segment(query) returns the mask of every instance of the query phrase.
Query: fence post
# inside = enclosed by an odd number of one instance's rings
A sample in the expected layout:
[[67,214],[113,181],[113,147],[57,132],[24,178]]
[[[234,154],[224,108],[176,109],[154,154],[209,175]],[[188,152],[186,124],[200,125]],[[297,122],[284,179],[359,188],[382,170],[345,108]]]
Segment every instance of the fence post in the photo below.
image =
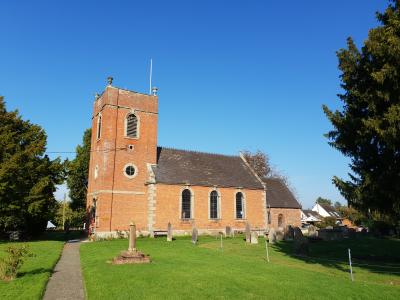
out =
[[220,235],[220,248],[222,252],[223,250],[223,243],[222,232]]
[[354,281],[352,266],[351,255],[351,251],[352,250],[348,249],[349,263],[350,268],[350,272],[351,280]]
[[265,240],[265,244],[266,250],[268,264],[270,262],[269,257],[268,243],[266,237]]

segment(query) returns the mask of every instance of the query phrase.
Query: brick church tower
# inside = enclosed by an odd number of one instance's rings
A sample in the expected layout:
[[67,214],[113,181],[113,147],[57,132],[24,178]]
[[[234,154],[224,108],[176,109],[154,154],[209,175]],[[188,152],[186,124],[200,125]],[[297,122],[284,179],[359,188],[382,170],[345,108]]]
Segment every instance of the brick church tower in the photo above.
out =
[[87,208],[90,216],[89,229],[91,233],[114,232],[118,230],[126,230],[130,222],[134,220],[139,231],[147,231],[148,199],[147,185],[149,170],[156,163],[157,157],[158,98],[154,90],[154,95],[143,94],[119,88],[112,86],[112,78],[109,78],[109,83],[104,92],[95,98],[92,120],[92,132],[87,201]]

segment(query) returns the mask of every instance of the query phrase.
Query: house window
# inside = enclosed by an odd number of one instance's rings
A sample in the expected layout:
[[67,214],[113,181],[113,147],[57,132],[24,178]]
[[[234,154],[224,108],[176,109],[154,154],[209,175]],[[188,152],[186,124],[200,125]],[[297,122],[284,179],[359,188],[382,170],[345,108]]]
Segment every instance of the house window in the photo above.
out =
[[240,192],[239,191],[236,195],[236,218],[239,219],[243,219],[244,217],[244,211],[243,194]]
[[190,219],[191,217],[191,193],[189,189],[186,189],[182,191],[181,211],[181,215],[182,219]]
[[137,126],[138,124],[136,115],[131,113],[130,115],[129,113],[126,119],[126,136],[132,138],[137,138],[138,134]]
[[279,214],[278,217],[278,227],[283,227],[284,221],[284,219],[283,214]]
[[102,117],[103,116],[99,115],[97,121],[97,139],[100,139],[101,137],[101,131],[102,121]]
[[210,219],[218,219],[218,195],[217,191],[212,191],[210,194]]

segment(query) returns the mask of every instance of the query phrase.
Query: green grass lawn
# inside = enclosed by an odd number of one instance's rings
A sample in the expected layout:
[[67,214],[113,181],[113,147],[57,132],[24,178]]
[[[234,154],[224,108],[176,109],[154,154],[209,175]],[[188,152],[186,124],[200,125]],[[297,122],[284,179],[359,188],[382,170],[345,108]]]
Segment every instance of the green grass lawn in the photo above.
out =
[[[42,240],[26,242],[29,246],[30,250],[34,255],[34,257],[28,257],[19,272],[17,278],[9,282],[4,282],[0,280],[0,299],[41,299],[45,288],[53,269],[61,254],[65,239],[76,238],[77,234],[72,233],[66,237],[65,234],[57,232],[51,232],[42,236]],[[0,242],[0,257],[6,256],[4,249],[12,245],[20,245],[24,243]]]
[[[192,245],[189,238],[179,238],[171,243],[166,242],[164,238],[151,239],[145,238],[138,240],[138,248],[145,253],[151,255],[152,263],[141,265],[113,265],[109,262],[122,250],[127,249],[127,240],[118,240],[81,244],[81,260],[87,295],[89,299],[155,299],[159,298],[224,299],[247,299],[252,298],[267,299],[400,299],[400,274],[384,274],[376,273],[376,268],[354,267],[355,282],[351,282],[346,263],[321,261],[292,257],[291,243],[283,242],[270,248],[270,263],[266,262],[265,245],[262,238],[259,245],[246,245],[241,238],[225,239],[223,251],[220,250],[220,242],[212,237],[201,237],[197,246]],[[347,252],[347,241],[336,243],[319,242],[311,245],[311,255],[321,256],[328,252],[324,259],[343,259]],[[365,244],[376,245],[377,241],[373,239],[365,239],[352,242],[355,254]],[[399,240],[387,241],[395,252],[399,246]]]

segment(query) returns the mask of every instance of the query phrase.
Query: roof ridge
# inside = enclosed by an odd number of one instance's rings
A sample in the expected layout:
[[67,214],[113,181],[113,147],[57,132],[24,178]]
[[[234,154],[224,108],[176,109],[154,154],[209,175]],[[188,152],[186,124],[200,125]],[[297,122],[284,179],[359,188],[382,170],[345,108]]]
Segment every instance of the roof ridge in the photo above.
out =
[[191,153],[202,154],[210,155],[215,156],[233,157],[239,158],[239,155],[233,155],[223,154],[208,152],[200,151],[185,149],[179,149],[171,147],[158,146],[158,148],[170,150],[185,152]]

